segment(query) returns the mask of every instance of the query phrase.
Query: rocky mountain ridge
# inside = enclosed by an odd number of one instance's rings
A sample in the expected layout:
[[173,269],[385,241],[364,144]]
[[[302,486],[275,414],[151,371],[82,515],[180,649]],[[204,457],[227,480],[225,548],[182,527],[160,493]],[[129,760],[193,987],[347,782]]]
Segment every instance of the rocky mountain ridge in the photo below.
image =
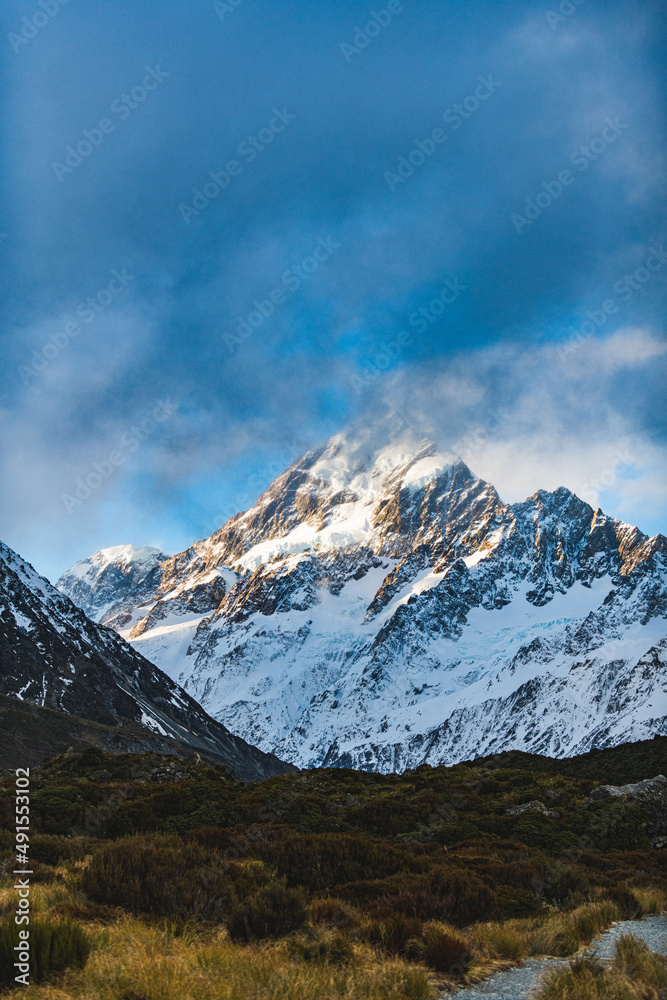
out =
[[[224,764],[231,774],[244,780],[255,780],[290,770],[283,762],[248,745],[211,717],[188,694],[112,630],[96,624],[11,549],[0,542],[0,694],[3,698],[3,719],[17,718],[22,726],[28,717],[11,706],[10,700],[54,711],[74,721],[70,729],[83,739],[104,739],[106,749],[121,749],[123,745],[172,753],[198,753]],[[62,723],[42,710],[35,724],[55,731]]]
[[491,485],[477,478],[463,462],[407,430],[378,441],[367,434],[339,435],[294,462],[245,513],[237,514],[211,536],[161,563],[159,585],[146,585],[133,608],[107,620],[231,730],[301,766],[340,765],[388,771],[429,763],[445,763],[514,748],[560,756],[667,732],[666,541],[594,510],[566,488],[538,492],[521,503],[505,504]]

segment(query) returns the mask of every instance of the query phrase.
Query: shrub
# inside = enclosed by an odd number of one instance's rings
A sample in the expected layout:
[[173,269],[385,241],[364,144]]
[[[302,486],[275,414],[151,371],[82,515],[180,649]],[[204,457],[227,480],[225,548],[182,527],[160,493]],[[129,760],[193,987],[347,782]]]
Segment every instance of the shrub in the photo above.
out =
[[405,958],[421,958],[424,950],[422,937],[423,927],[422,921],[413,917],[408,917],[400,913],[396,913],[384,919],[373,921],[365,930],[365,937],[372,944],[389,955],[398,955]]
[[[547,864],[543,878],[539,883],[543,897],[549,903],[561,904],[569,902],[581,903],[590,892],[590,886],[587,878],[575,869],[567,867],[559,862]],[[536,879],[536,888],[538,883]]]
[[407,960],[424,962],[433,968],[450,976],[460,979],[465,973],[471,961],[471,948],[468,942],[454,930],[434,923],[425,924],[417,918],[407,916],[401,913],[395,913],[380,920],[375,920],[364,928],[364,936],[367,941],[386,954],[400,957]]
[[490,796],[498,796],[503,792],[504,788],[503,784],[492,778],[484,778],[478,783],[477,788],[478,794],[483,797]]
[[[38,788],[31,796],[31,821],[37,831],[52,834],[68,834],[73,827],[81,827],[84,821],[85,805],[78,786],[74,785]],[[93,789],[95,794],[100,794],[100,790],[97,786]]]
[[587,834],[596,845],[597,849],[605,851],[627,851],[650,846],[646,830],[648,816],[640,805],[617,798],[608,798],[593,804],[587,812]]
[[343,901],[335,898],[327,897],[328,898],[311,901],[310,912],[311,920],[314,925],[326,927],[358,927],[359,919],[357,912]]
[[[4,829],[0,827],[0,858],[1,858],[15,854],[15,835],[8,829]],[[10,820],[8,820],[7,825],[8,827]]]
[[220,856],[196,843],[184,843],[175,837],[154,835],[139,835],[105,845],[92,859],[83,875],[82,884],[84,891],[93,902],[122,907],[133,914],[146,913],[166,917],[184,917],[215,918],[230,910],[236,899],[237,892],[250,893],[268,878],[260,862],[225,864]]
[[283,879],[266,885],[250,896],[242,901],[237,901],[233,907],[228,926],[230,936],[233,940],[248,941],[256,939],[281,938],[301,928],[305,922],[307,915],[305,897],[301,889],[289,889]]
[[561,832],[554,820],[540,813],[532,812],[525,812],[511,823],[511,837],[531,847],[540,848],[555,855],[563,846]]
[[367,890],[364,894],[368,899],[366,910],[376,919],[383,920],[397,913],[424,921],[444,921],[461,927],[482,919],[489,919],[496,910],[496,894],[481,878],[470,872],[436,867],[429,873],[401,883],[359,883],[357,888]]
[[71,860],[75,853],[72,844],[67,838],[59,836],[39,834],[34,834],[30,841],[30,855],[34,861],[53,866],[64,860]]
[[416,828],[425,811],[424,805],[403,797],[393,796],[389,798],[370,799],[362,806],[349,808],[347,814],[348,822],[355,827],[363,829],[369,834],[376,836],[390,836],[406,833]]
[[397,913],[424,921],[435,920],[446,920],[449,912],[447,900],[440,894],[432,891],[427,884],[421,883],[400,889],[397,893],[383,896],[368,908],[368,912],[377,919],[385,919]]
[[442,897],[447,920],[458,926],[464,926],[480,920],[488,920],[493,914],[496,908],[496,893],[472,872],[441,869],[435,871],[431,877],[431,886],[433,891]]
[[255,847],[257,855],[275,868],[279,876],[284,876],[291,887],[301,886],[311,892],[320,891],[367,878],[369,871],[378,879],[414,868],[416,864],[406,851],[356,835],[324,833],[283,836],[276,841],[260,844]]
[[467,972],[471,959],[471,948],[467,941],[455,931],[435,925],[428,925],[424,928],[423,937],[425,944],[425,957],[427,964],[436,970],[456,978],[461,978]]
[[[84,968],[90,952],[90,944],[88,936],[80,925],[69,922],[32,921],[29,928],[29,951],[30,981],[41,982],[69,968]],[[13,985],[17,971],[14,967],[18,952],[14,950],[19,944],[19,928],[13,921],[0,924],[0,984],[8,986]]]
[[213,850],[217,850],[224,854],[229,851],[238,850],[241,843],[241,838],[232,831],[226,828],[214,827],[201,827],[185,832],[182,839],[187,843],[194,842],[206,848]]
[[610,901],[615,904],[623,918],[628,919],[638,919],[644,915],[644,909],[641,901],[635,893],[629,886],[622,884],[605,890],[605,897]]
[[449,847],[467,840],[473,840],[480,837],[480,829],[475,825],[466,819],[462,819],[458,822],[454,823],[443,823],[435,833],[433,837],[435,842]]
[[505,886],[498,886],[496,890],[498,917],[506,919],[528,917],[533,916],[540,911],[542,904],[534,893],[520,888],[513,888]]

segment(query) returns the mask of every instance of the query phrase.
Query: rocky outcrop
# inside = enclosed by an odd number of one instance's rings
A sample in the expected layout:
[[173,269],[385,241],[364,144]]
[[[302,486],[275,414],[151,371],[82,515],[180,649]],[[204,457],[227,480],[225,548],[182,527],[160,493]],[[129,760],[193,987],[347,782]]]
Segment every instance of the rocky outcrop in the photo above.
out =
[[545,816],[555,818],[560,817],[560,812],[553,810],[549,810],[541,801],[535,800],[527,803],[520,804],[506,809],[506,815],[513,816],[521,815],[527,812],[538,812]]
[[606,799],[617,798],[636,803],[642,806],[649,819],[648,832],[653,846],[657,848],[667,847],[667,777],[661,774],[653,778],[622,786],[606,785],[601,785],[591,791],[587,805],[589,806]]

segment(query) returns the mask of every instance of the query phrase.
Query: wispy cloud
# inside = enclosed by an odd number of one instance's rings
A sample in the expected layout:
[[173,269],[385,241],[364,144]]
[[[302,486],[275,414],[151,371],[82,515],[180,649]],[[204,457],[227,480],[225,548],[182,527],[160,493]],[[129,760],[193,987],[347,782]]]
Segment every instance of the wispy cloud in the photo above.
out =
[[664,486],[667,470],[667,447],[647,418],[639,387],[651,388],[664,375],[667,341],[647,329],[620,329],[607,338],[583,338],[573,361],[552,344],[532,345],[517,342],[459,355],[438,372],[431,370],[398,374],[382,388],[387,410],[397,406],[409,422],[436,438],[443,448],[458,450],[476,474],[494,484],[505,501],[515,502],[542,488],[552,490],[564,485],[588,502],[650,531],[667,529]]
[[[665,237],[663,67],[659,27],[651,5],[622,0],[602,7],[587,0],[554,27],[546,16],[550,3],[410,3],[348,62],[339,48],[369,22],[371,8],[354,0],[332,4],[263,0],[231,5],[173,3],[157,10],[153,0],[121,0],[95,8],[72,2],[15,52],[6,38],[8,102],[3,139],[4,195],[0,200],[3,268],[0,395],[4,492],[0,535],[52,574],[90,549],[120,541],[155,541],[167,549],[186,544],[253,481],[260,492],[275,461],[377,411],[392,386],[416,403],[421,392],[447,415],[454,440],[478,441],[473,467],[510,495],[568,479],[574,488],[610,468],[624,440],[641,441],[644,475],[660,466],[665,430],[658,382],[664,360],[659,344],[667,266],[626,295],[615,286],[643,266],[649,247]],[[178,412],[87,501],[75,530],[59,499],[159,397],[178,400]],[[533,223],[517,233],[509,216],[568,166],[573,150],[596,139],[615,115],[630,125]],[[239,345],[231,340],[295,265],[301,267],[323,235],[340,244],[335,253],[258,325]],[[630,465],[600,497],[648,524],[657,510],[657,493],[647,478],[644,502]],[[80,304],[101,294],[122,267],[135,277],[88,324],[76,313]],[[6,33],[22,30],[24,0],[7,0],[2,9]],[[384,176],[397,170],[402,156],[415,171],[392,191]],[[612,298],[619,307],[593,332],[589,320]],[[483,430],[505,406],[515,430]],[[475,108],[480,76],[502,84]],[[442,310],[436,299],[456,281],[466,289]],[[148,66],[170,74],[150,93],[144,86]],[[62,162],[70,145],[74,166],[59,181],[51,164]],[[95,143],[102,118],[115,126],[92,150],[78,143]],[[297,115],[281,132],[272,108]],[[179,203],[200,212],[184,222]],[[457,103],[469,117],[455,129]],[[561,357],[549,344],[574,347]],[[222,176],[235,159],[244,169]],[[446,142],[431,138],[442,126]]]

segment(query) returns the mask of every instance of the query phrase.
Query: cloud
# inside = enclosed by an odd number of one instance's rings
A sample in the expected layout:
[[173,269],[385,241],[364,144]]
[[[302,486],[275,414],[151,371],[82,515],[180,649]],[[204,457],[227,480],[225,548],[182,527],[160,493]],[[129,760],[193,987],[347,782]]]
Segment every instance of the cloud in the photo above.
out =
[[666,340],[647,330],[632,328],[618,331],[606,338],[583,338],[572,356],[551,344],[538,346],[515,343],[462,354],[437,373],[432,369],[398,374],[379,390],[388,409],[397,408],[409,423],[436,438],[443,448],[458,452],[476,474],[494,484],[505,502],[520,501],[540,488],[554,490],[564,485],[588,502],[650,531],[667,529],[664,483],[667,479],[667,445],[647,426],[640,401],[619,391],[619,384],[632,375],[645,383],[664,376]]
[[[69,4],[19,52],[7,51],[8,105],[3,138],[4,186],[0,208],[3,265],[0,397],[4,427],[3,537],[52,574],[92,548],[123,541],[156,541],[168,548],[186,544],[234,500],[265,483],[270,468],[357,418],[371,417],[397,374],[419,394],[425,371],[440,372],[441,405],[459,434],[486,409],[525,401],[515,414],[515,439],[530,442],[533,419],[552,453],[564,454],[565,426],[572,454],[587,454],[585,435],[634,436],[660,450],[666,427],[658,402],[662,357],[649,339],[664,317],[665,267],[623,298],[614,287],[642,266],[650,246],[667,232],[660,166],[664,141],[660,28],[649,4],[615,0],[603,8],[586,2],[552,31],[543,6],[484,2],[473,10],[452,1],[411,4],[349,63],[339,49],[369,12],[355,0],[329,4],[252,0],[221,21],[210,3],[155,5],[154,0],[120,0],[110,5]],[[119,439],[161,397],[178,401],[178,412],[91,497],[77,518],[64,512],[60,494],[113,449]],[[568,163],[574,149],[598,136],[607,116],[626,116],[630,127],[519,235],[509,219]],[[225,339],[322,239],[332,237],[341,247],[233,352]],[[77,316],[77,306],[104,290],[115,268],[134,275],[128,286],[27,385],[18,372]],[[58,179],[51,165],[108,115],[116,127],[73,172]],[[234,158],[243,169],[187,226],[178,207]],[[448,137],[392,192],[384,177],[440,127]],[[111,107],[157,64],[167,76],[123,118]],[[241,145],[269,123],[277,106],[296,118],[250,159]],[[466,287],[421,333],[413,320],[436,299],[448,279]],[[490,73],[501,85],[466,118],[455,110]],[[612,297],[620,309],[603,323],[604,358],[584,325]],[[545,345],[570,341],[575,347],[564,375],[559,355],[548,365]],[[8,32],[23,23],[23,0],[8,0],[3,9]],[[607,340],[619,327],[645,331],[638,339]],[[532,466],[546,476],[557,466],[541,460],[537,444]],[[536,372],[530,393],[520,365]],[[548,438],[547,418],[562,430]]]

